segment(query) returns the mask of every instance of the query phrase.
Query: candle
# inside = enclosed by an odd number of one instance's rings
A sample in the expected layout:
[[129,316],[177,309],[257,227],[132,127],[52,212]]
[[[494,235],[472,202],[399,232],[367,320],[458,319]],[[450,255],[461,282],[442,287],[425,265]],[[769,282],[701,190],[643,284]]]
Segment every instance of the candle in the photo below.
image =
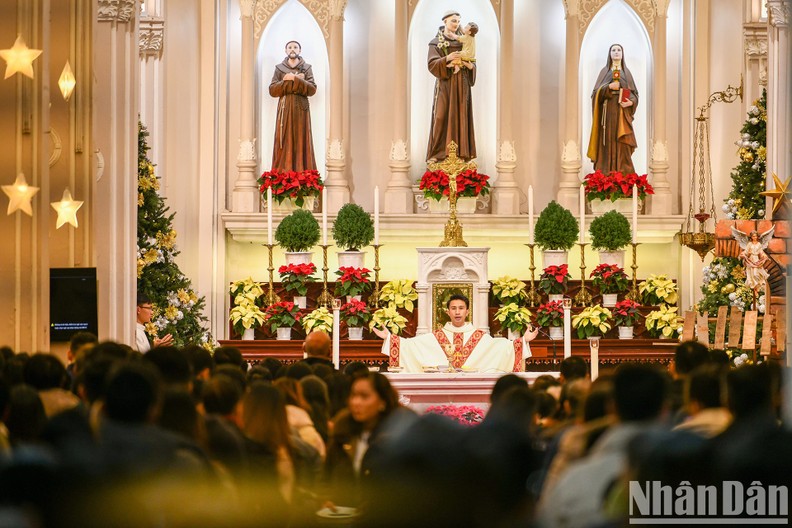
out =
[[272,197],[272,190],[270,186],[267,190],[267,235],[268,245],[273,245],[273,233],[272,210],[273,206]]
[[322,189],[322,201],[321,205],[322,209],[322,245],[327,246],[327,198],[326,189]]
[[528,192],[528,205],[529,227],[529,244],[534,245],[534,204],[533,189],[531,185],[529,185]]
[[598,355],[599,345],[599,338],[590,338],[590,352],[591,374],[591,381],[595,381],[598,377],[599,367],[599,359]]
[[583,244],[585,240],[585,187],[581,183],[579,191],[579,200],[580,222],[579,242]]
[[379,193],[378,186],[375,186],[374,193],[374,225],[375,233],[374,244],[379,246]]
[[632,242],[633,244],[637,243],[638,221],[638,192],[637,185],[634,185],[632,191]]
[[571,299],[565,298],[563,302],[564,324],[564,359],[568,358],[572,356],[571,347]]
[[340,308],[341,304],[340,299],[334,299],[332,306],[333,319],[332,342],[332,361],[337,371],[340,367]]

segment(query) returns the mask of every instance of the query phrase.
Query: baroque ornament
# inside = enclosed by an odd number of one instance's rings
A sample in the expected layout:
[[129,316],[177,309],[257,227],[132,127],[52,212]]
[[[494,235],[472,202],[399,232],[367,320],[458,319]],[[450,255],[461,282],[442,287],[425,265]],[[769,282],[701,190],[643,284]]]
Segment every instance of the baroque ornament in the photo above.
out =
[[97,17],[98,21],[108,21],[127,22],[134,16],[137,0],[98,0]]
[[164,39],[164,19],[161,17],[143,17],[140,22],[139,39],[139,53],[140,57],[160,56],[162,52]]
[[399,139],[392,142],[390,154],[390,161],[408,161],[409,157],[408,156],[407,144],[403,139]]
[[[254,34],[256,39],[260,39],[264,28],[278,8],[285,3],[286,0],[258,0],[255,5],[254,20]],[[329,39],[329,23],[331,16],[331,7],[328,0],[299,0],[314,17],[321,29],[326,40]],[[342,1],[346,4],[346,0],[333,0],[333,2],[338,2]]]

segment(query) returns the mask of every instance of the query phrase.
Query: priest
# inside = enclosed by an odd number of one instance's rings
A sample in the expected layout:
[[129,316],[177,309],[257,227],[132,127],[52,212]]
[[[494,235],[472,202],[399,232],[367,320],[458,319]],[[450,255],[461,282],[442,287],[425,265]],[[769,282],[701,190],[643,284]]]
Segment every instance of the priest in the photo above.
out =
[[401,338],[382,329],[374,329],[375,334],[384,339],[382,352],[389,356],[389,365],[403,367],[405,372],[418,373],[423,372],[424,367],[447,365],[456,369],[467,368],[481,372],[517,372],[524,371],[524,359],[531,356],[529,342],[536,337],[539,329],[534,329],[514,341],[501,338],[494,338],[482,330],[476,329],[466,320],[469,312],[469,299],[463,295],[455,294],[447,300],[446,311],[450,320],[441,330],[411,338]]

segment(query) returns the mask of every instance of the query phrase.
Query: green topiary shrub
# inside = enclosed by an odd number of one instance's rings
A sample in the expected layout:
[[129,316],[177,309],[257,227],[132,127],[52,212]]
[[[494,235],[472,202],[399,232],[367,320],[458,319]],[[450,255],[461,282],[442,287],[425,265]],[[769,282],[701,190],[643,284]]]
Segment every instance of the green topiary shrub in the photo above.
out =
[[338,248],[348,251],[356,251],[370,244],[374,237],[374,227],[371,215],[355,204],[347,203],[339,211],[332,229],[332,235]]
[[631,242],[632,238],[630,223],[624,215],[616,211],[610,211],[593,220],[589,230],[592,242],[591,244],[593,249],[601,251],[616,251],[625,247]]
[[577,220],[574,217],[571,212],[560,205],[556,201],[551,201],[548,205],[541,213],[536,223],[534,233],[535,243],[544,250],[568,250],[574,245],[578,238],[579,229]]
[[275,233],[275,239],[280,246],[286,251],[291,252],[300,252],[308,250],[318,243],[320,236],[320,229],[317,221],[311,212],[300,208],[284,218],[278,226]]

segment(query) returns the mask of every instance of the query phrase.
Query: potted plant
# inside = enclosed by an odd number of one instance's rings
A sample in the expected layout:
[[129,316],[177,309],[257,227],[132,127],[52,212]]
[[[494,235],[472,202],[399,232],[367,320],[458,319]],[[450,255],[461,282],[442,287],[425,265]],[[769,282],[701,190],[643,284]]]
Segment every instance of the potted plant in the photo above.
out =
[[333,314],[325,307],[320,307],[301,317],[300,322],[306,334],[316,330],[331,334],[333,330]]
[[619,332],[619,339],[632,339],[634,331],[635,324],[640,316],[638,309],[639,305],[637,302],[630,300],[624,300],[616,304],[613,311],[614,323],[618,328]]
[[527,299],[527,295],[525,291],[525,283],[515,278],[508,276],[504,276],[492,281],[492,289],[493,295],[498,301],[501,306],[513,303],[518,304]]
[[[476,197],[488,195],[490,191],[489,176],[479,173],[475,170],[466,170],[457,175],[456,179],[457,187],[457,210],[461,213],[474,213],[476,208]],[[419,187],[428,201],[430,212],[439,213],[447,212],[449,209],[450,177],[442,170],[426,171],[419,181]]]
[[377,310],[372,314],[372,318],[369,324],[370,329],[375,327],[384,328],[390,332],[397,335],[401,333],[407,326],[407,319],[399,313],[395,307],[391,306],[387,306]]
[[624,249],[632,240],[631,228],[626,216],[616,211],[609,211],[593,220],[589,229],[591,236],[591,244],[593,249],[599,251],[600,264],[617,264],[620,268],[624,267]]
[[403,308],[411,313],[414,308],[414,304],[418,298],[418,294],[412,285],[414,281],[408,280],[392,280],[383,286],[379,295],[379,303],[396,308]]
[[265,317],[265,315],[260,309],[263,297],[263,290],[260,285],[250,277],[245,279],[233,282],[230,287],[229,292],[233,299],[233,307],[230,313],[230,320],[236,333],[240,335],[243,340],[254,340],[255,329],[263,325]]
[[348,203],[341,207],[332,228],[332,235],[338,248],[344,250],[338,253],[339,267],[351,267],[362,268],[364,264],[364,253],[360,249],[370,244],[374,237],[374,228],[371,215],[355,204]]
[[294,211],[280,222],[275,232],[275,240],[285,251],[287,264],[310,263],[312,254],[308,250],[318,243],[320,238],[320,229],[317,221],[311,212],[303,209],[299,209]]
[[534,233],[535,242],[544,252],[544,266],[565,264],[567,258],[567,251],[574,245],[578,238],[579,229],[577,221],[571,212],[552,200],[540,214],[535,226]]
[[599,170],[585,176],[584,181],[586,198],[591,204],[592,212],[596,214],[615,209],[625,213],[630,211],[632,206],[630,202],[633,186],[637,186],[639,200],[643,201],[648,194],[654,194],[652,186],[648,183],[646,174],[640,176],[635,173],[625,174],[615,171],[605,174]]
[[301,316],[299,309],[293,302],[282,301],[266,307],[266,321],[270,326],[272,333],[276,333],[278,340],[291,340],[291,330],[293,325],[300,320]]
[[579,313],[572,317],[572,327],[576,329],[578,338],[583,339],[594,337],[601,337],[611,329],[611,325],[608,322],[612,317],[610,310],[599,305],[586,307]]
[[677,285],[664,274],[658,275],[651,274],[647,279],[639,284],[639,291],[644,305],[675,305],[678,300],[678,296]]
[[563,339],[563,318],[564,316],[563,303],[559,301],[553,301],[540,305],[536,310],[536,323],[541,327],[545,327],[549,329],[549,337],[553,340],[559,340]]
[[603,306],[608,307],[612,307],[616,305],[619,294],[627,291],[629,284],[627,276],[622,268],[614,264],[601,264],[594,269],[590,275],[593,284],[603,296]]
[[309,210],[313,210],[315,199],[322,193],[323,183],[318,171],[314,170],[307,170],[299,172],[293,171],[280,171],[276,169],[264,173],[257,179],[261,195],[266,196],[267,188],[272,188],[273,203],[287,205],[282,210],[290,209],[295,206],[299,208],[305,207]]
[[371,284],[369,278],[370,270],[364,268],[342,267],[336,273],[339,277],[336,283],[335,295],[341,297],[346,297],[348,303],[353,298],[360,300],[361,295],[371,289]]
[[370,321],[372,316],[366,303],[351,298],[350,301],[342,305],[340,309],[341,318],[346,322],[349,332],[349,340],[362,340],[363,327]]
[[677,314],[678,308],[669,306],[661,303],[657,308],[646,316],[645,322],[645,326],[649,335],[655,338],[674,338],[678,333],[682,331],[683,326],[682,317]]
[[569,275],[567,263],[559,266],[552,265],[545,268],[538,283],[538,288],[543,292],[549,296],[550,301],[561,301],[568,288]]
[[306,309],[306,297],[308,284],[317,280],[313,275],[316,271],[316,266],[312,263],[306,264],[292,264],[281,266],[278,270],[284,289],[294,295],[293,301],[301,309]]
[[532,314],[527,308],[518,306],[515,302],[503,305],[495,314],[494,319],[500,323],[501,327],[508,330],[508,339],[513,340],[519,338],[531,324],[531,320]]

